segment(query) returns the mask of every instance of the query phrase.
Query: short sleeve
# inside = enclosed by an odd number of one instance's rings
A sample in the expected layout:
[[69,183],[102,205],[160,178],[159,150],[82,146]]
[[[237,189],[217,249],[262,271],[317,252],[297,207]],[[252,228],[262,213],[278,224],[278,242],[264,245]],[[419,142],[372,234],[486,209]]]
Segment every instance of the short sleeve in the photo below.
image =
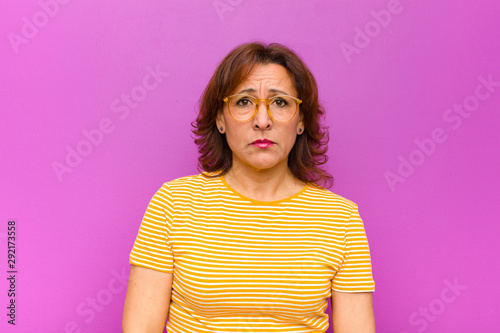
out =
[[152,269],[167,273],[173,273],[174,261],[173,254],[169,240],[169,234],[172,227],[173,214],[174,210],[172,197],[167,183],[165,183],[153,196],[148,206],[141,223],[136,239],[129,257],[129,262],[135,265]]
[[344,260],[339,270],[332,280],[332,290],[342,292],[373,292],[375,289],[375,283],[373,279],[372,272],[371,260],[368,242],[362,220],[359,214],[357,205],[355,203],[347,223],[344,244]]

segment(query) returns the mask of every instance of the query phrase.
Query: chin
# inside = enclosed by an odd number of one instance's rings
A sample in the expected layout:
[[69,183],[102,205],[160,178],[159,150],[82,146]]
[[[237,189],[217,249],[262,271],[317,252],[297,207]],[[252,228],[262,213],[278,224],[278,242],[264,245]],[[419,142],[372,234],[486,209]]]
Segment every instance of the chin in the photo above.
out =
[[250,166],[255,169],[262,170],[267,170],[272,169],[276,167],[281,163],[277,162],[273,162],[261,163],[257,163],[253,162]]
[[276,156],[280,154],[274,152],[268,152],[268,154],[263,154],[259,156],[258,154],[251,154],[247,155],[244,159],[239,158],[238,161],[244,167],[256,170],[261,171],[272,169],[279,166],[283,163],[287,166],[287,161],[279,159],[282,156]]

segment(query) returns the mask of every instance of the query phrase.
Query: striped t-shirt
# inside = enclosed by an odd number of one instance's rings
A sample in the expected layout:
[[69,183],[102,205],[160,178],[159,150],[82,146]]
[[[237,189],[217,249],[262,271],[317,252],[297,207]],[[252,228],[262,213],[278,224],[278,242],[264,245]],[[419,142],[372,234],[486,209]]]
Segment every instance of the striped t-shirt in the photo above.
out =
[[176,179],[163,184],[150,200],[130,256],[131,264],[173,274],[172,294],[167,323],[167,332],[325,332],[328,327],[327,301],[333,290],[343,292],[373,292],[375,285],[372,275],[369,248],[362,221],[355,203],[328,190],[307,185],[299,192],[289,198],[270,202],[259,201],[248,198],[233,190],[222,177],[209,178],[200,174]]

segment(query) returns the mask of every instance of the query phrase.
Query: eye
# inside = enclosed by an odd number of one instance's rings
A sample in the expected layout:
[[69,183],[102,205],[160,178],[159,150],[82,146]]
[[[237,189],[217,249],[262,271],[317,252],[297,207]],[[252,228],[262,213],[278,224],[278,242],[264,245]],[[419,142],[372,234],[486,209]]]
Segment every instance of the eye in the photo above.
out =
[[272,103],[276,105],[278,107],[282,108],[288,106],[289,104],[284,98],[278,97],[274,99]]
[[250,97],[246,96],[243,97],[237,100],[235,104],[238,106],[242,106],[243,107],[251,105],[253,105],[253,101]]

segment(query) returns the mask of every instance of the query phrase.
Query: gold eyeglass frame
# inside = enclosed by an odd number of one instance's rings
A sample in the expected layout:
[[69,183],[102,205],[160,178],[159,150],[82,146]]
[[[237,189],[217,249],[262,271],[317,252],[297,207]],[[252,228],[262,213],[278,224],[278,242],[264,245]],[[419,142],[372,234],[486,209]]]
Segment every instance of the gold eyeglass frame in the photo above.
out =
[[[258,108],[261,101],[266,101],[266,106],[267,112],[272,120],[283,123],[289,121],[293,119],[299,110],[299,106],[302,102],[302,100],[288,95],[279,95],[266,99],[260,99],[248,94],[236,94],[224,98],[223,101],[226,103],[228,112],[232,118],[236,120],[241,122],[248,121],[254,118],[258,111]],[[236,96],[245,96],[250,98],[255,101],[255,106],[256,104],[255,110],[253,114],[250,118],[243,120],[235,118],[231,113],[229,109],[229,100]],[[288,97],[294,99],[296,103],[296,111],[290,119],[285,121],[281,121],[274,118],[271,113],[269,107],[272,102],[279,97]]]

